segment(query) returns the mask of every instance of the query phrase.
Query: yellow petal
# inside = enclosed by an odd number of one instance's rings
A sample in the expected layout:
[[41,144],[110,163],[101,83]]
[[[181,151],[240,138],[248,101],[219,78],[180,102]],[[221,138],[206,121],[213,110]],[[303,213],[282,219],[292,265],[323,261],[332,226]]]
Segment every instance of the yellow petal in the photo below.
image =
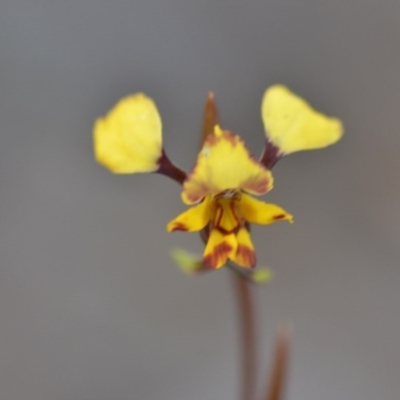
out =
[[189,204],[195,203],[199,201],[208,194],[215,195],[229,189],[241,189],[253,194],[263,194],[269,191],[272,187],[272,174],[267,170],[251,156],[244,143],[238,136],[226,131],[221,131],[220,127],[216,127],[215,132],[207,137],[204,143],[203,147],[198,156],[196,164],[187,178],[183,186],[182,199],[184,203]]
[[240,218],[238,214],[237,207],[238,200],[231,198],[222,197],[214,199],[215,209],[213,219],[213,223],[215,227],[226,233],[233,233],[238,227],[241,223]]
[[244,226],[237,232],[237,239],[238,245],[236,253],[232,259],[236,264],[243,267],[250,268],[255,267],[256,263],[256,257],[253,244],[251,240],[251,237],[248,231]]
[[286,220],[293,223],[293,216],[285,211],[284,209],[274,204],[262,202],[246,194],[243,194],[241,199],[238,203],[238,208],[240,216],[245,220],[250,223],[261,224],[270,224],[279,221]]
[[266,90],[262,102],[262,117],[267,137],[274,145],[278,147],[281,154],[287,154],[303,150],[308,150],[322,148],[330,145],[338,141],[342,137],[343,130],[341,121],[335,118],[325,116],[321,113],[316,111],[305,101],[293,93],[286,87],[279,85],[275,85]]
[[225,235],[216,229],[212,229],[211,233],[208,240],[204,253],[203,259],[204,263],[211,268],[216,269],[224,266],[228,258],[231,258],[235,255],[237,247],[237,242],[236,238],[234,234]]
[[207,225],[211,218],[212,214],[213,207],[210,196],[207,196],[204,201],[197,205],[178,215],[175,219],[168,223],[167,227],[167,231],[170,232],[178,230],[191,232],[198,231],[202,229]]
[[104,117],[97,119],[94,126],[94,150],[97,161],[114,173],[126,173],[149,172],[158,170],[158,160],[162,153],[162,123],[156,106],[152,100],[142,93],[138,93],[121,99],[109,113]]

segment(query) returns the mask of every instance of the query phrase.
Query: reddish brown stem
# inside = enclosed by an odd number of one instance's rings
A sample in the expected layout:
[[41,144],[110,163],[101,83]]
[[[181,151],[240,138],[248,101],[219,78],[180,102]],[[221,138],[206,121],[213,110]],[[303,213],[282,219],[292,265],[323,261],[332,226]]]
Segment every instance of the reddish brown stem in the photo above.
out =
[[268,169],[272,169],[275,164],[283,157],[283,156],[284,155],[279,153],[279,148],[275,146],[272,142],[267,141],[265,145],[263,153],[259,161],[262,164]]
[[285,386],[286,380],[288,359],[289,347],[289,340],[290,334],[288,326],[282,326],[279,330],[275,345],[275,351],[273,363],[269,381],[264,397],[262,397],[262,400],[283,400],[284,393],[283,393]]
[[164,175],[174,180],[178,183],[182,185],[184,181],[186,178],[186,173],[176,166],[171,162],[163,149],[162,154],[158,161],[159,167],[159,168],[156,172]]
[[242,368],[241,373],[241,400],[255,400],[256,382],[256,367],[257,363],[255,314],[253,297],[252,292],[252,285],[248,280],[237,274],[232,274],[234,282],[235,296],[237,300],[238,315],[239,321],[241,341],[241,364]]

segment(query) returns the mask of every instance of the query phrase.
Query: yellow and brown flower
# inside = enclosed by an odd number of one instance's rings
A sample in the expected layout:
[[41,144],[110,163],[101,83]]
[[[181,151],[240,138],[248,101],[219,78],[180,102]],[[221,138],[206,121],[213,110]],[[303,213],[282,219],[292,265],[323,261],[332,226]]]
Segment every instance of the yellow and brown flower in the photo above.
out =
[[98,119],[94,126],[94,150],[97,161],[114,173],[131,173],[154,172],[163,174],[183,185],[182,202],[194,206],[178,216],[166,226],[168,231],[202,231],[206,243],[202,263],[210,268],[221,268],[229,259],[241,267],[251,268],[255,266],[256,258],[249,231],[249,224],[269,224],[282,220],[292,222],[293,217],[279,206],[259,201],[252,197],[265,194],[273,188],[273,178],[270,170],[279,159],[294,152],[325,147],[337,142],[343,134],[342,124],[338,119],[326,116],[315,110],[305,101],[282,85],[274,85],[266,90],[262,101],[261,112],[267,140],[263,153],[258,161],[252,157],[240,137],[216,126],[212,133],[212,128],[218,120],[213,97],[209,95],[203,134],[204,143],[193,169],[188,175],[169,160],[162,145],[162,122],[156,106],[152,99],[141,93],[134,94],[121,99],[107,115]]
[[198,204],[181,214],[168,224],[167,228],[169,232],[178,230],[191,232],[198,231],[208,227],[208,238],[203,257],[203,262],[211,268],[219,268],[226,264],[228,259],[243,267],[254,267],[256,263],[256,256],[248,228],[248,223],[269,224],[282,220],[292,221],[293,217],[279,206],[258,201],[250,195],[263,195],[273,188],[273,178],[271,172],[264,167],[252,157],[240,137],[229,132],[221,130],[217,125],[214,132],[207,137],[197,159],[196,165],[183,183],[182,200],[187,204]]

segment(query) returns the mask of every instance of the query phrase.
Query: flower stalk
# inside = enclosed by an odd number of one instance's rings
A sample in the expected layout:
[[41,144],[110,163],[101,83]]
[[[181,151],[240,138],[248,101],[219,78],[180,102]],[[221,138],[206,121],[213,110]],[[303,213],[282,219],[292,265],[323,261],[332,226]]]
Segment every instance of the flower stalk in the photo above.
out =
[[167,156],[164,149],[162,149],[162,153],[160,158],[157,160],[159,166],[158,170],[154,172],[156,172],[166,176],[177,182],[178,184],[182,185],[185,180],[187,176],[185,172],[173,164]]
[[281,326],[276,339],[274,357],[269,381],[264,395],[261,400],[282,400],[284,395],[284,391],[286,383],[288,364],[289,350],[290,332],[287,326]]
[[241,346],[240,365],[241,363],[241,399],[246,400],[254,400],[256,393],[257,363],[257,348],[256,325],[256,315],[253,295],[252,284],[242,276],[238,274],[232,274],[234,291],[236,299],[236,306],[238,317],[239,331]]

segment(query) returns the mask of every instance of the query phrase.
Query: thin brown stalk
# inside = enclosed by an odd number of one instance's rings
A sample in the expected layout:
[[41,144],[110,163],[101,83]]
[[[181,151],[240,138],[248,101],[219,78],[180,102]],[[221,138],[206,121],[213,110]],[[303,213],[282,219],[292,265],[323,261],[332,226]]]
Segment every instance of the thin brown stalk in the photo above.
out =
[[254,305],[252,290],[252,285],[248,280],[237,274],[232,274],[237,304],[241,341],[242,345],[241,352],[241,400],[254,400],[256,388],[256,368],[257,364],[256,337],[256,325]]
[[283,400],[287,371],[289,350],[290,330],[286,324],[279,329],[275,345],[275,354],[269,381],[265,394],[262,398],[262,400]]

